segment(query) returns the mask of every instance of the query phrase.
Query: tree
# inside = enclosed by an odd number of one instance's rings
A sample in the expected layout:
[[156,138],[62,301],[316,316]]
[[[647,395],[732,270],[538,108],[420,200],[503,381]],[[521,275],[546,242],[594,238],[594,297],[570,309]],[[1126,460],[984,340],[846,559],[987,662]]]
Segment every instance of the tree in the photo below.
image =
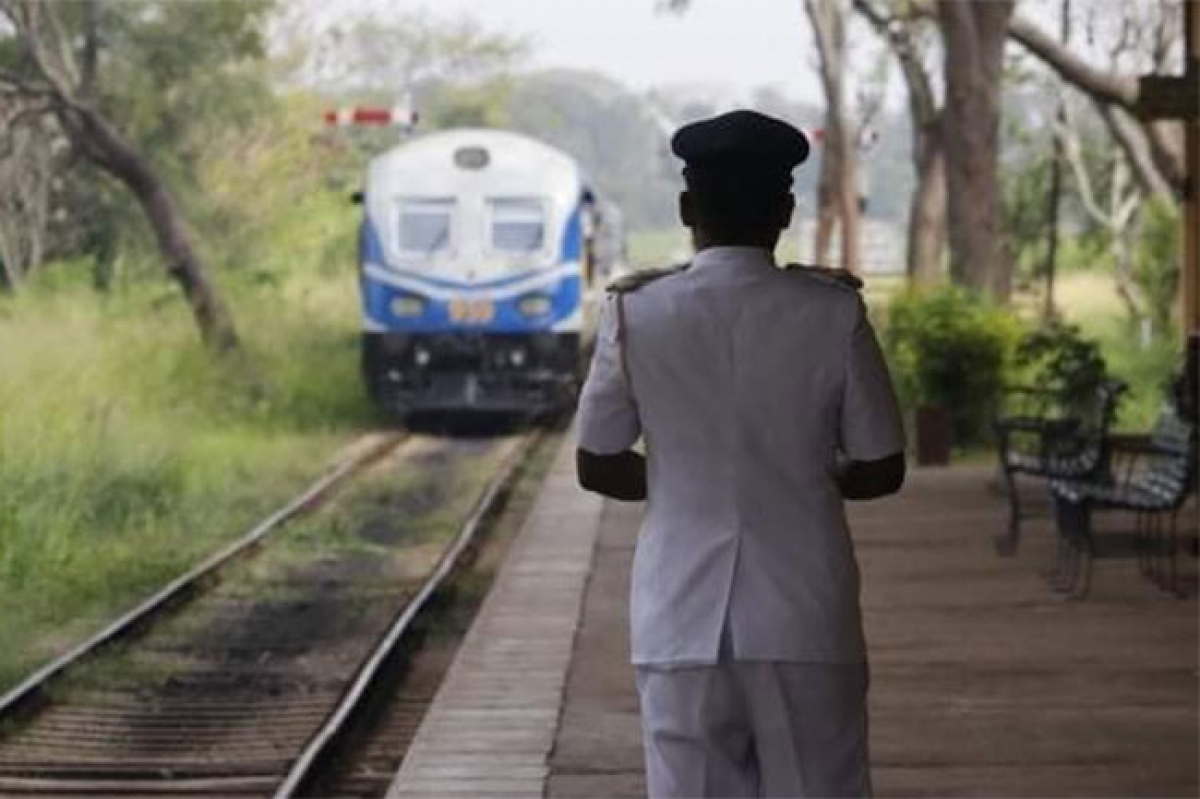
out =
[[888,45],[900,66],[908,90],[909,108],[913,131],[912,156],[917,182],[910,200],[907,233],[906,271],[910,281],[919,285],[933,283],[940,278],[946,238],[946,201],[945,158],[942,136],[943,114],[924,62],[924,21],[903,7],[894,13],[872,0],[854,0],[854,7]]
[[961,2],[957,0],[938,0],[937,13],[944,45],[943,70],[946,89],[943,126],[949,211],[950,274],[955,282],[985,292],[1005,302],[1011,293],[1012,263],[1001,231],[1002,201],[998,175],[1000,106],[1004,50],[1013,0],[990,0],[986,2]]
[[[338,17],[338,23],[310,34],[312,44],[293,69],[292,81],[315,89],[341,103],[409,106],[419,112],[419,124],[424,130],[457,127],[507,127],[507,111],[513,89],[511,73],[530,51],[526,39],[486,30],[473,18],[444,19],[420,12],[354,14],[352,10]],[[353,136],[353,145],[364,159],[394,144],[394,130],[358,129]],[[312,13],[302,5],[288,9],[293,13]]]
[[333,27],[320,35],[310,57],[301,69],[305,80],[319,84],[323,90],[370,101],[387,102],[418,92],[423,85],[448,83],[469,84],[487,80],[506,72],[527,55],[529,47],[525,39],[486,31],[473,19],[439,20],[420,12],[385,16],[370,14]]
[[515,85],[506,110],[508,127],[540,138],[577,158],[601,195],[619,204],[630,226],[659,228],[670,225],[676,218],[677,171],[667,143],[676,126],[656,105],[600,74],[568,70],[554,70],[525,74]]
[[30,114],[10,113],[0,124],[0,290],[14,291],[41,266],[47,249],[46,242],[51,205],[51,189],[57,170],[56,146],[58,142],[50,122],[43,111],[36,107],[29,108]]
[[1056,125],[1056,138],[1061,144],[1065,158],[1071,169],[1082,206],[1088,218],[1105,232],[1111,253],[1118,294],[1133,319],[1146,318],[1147,308],[1134,276],[1134,238],[1137,232],[1138,212],[1145,196],[1133,178],[1128,159],[1118,151],[1106,148],[1100,170],[1104,179],[1099,187],[1085,153],[1078,119],[1079,110],[1069,102],[1064,102],[1062,121]]
[[[1184,181],[1178,122],[1138,118],[1147,111],[1142,73],[1164,74],[1171,71],[1170,60],[1179,54],[1178,4],[1164,0],[1151,3],[1109,5],[1103,9],[1089,3],[1081,19],[1092,47],[1103,52],[1111,69],[1098,70],[1072,51],[1065,37],[1057,42],[1018,14],[1009,21],[1009,35],[1068,85],[1078,89],[1079,95],[1062,94],[1060,115],[1054,126],[1056,143],[1071,171],[1085,218],[1104,234],[1112,260],[1118,294],[1132,318],[1149,324],[1145,331],[1161,333],[1169,328],[1169,305],[1161,300],[1165,287],[1173,287],[1179,273],[1178,253],[1168,262],[1150,268],[1142,251],[1169,252],[1154,239],[1162,229],[1162,221],[1177,212]],[[1090,150],[1084,142],[1082,118],[1091,106],[1095,118],[1108,132],[1107,146]],[[1064,13],[1064,29],[1072,20]],[[1087,98],[1082,106],[1076,98]]]
[[[1043,269],[1045,284],[1043,307],[1043,320],[1048,322],[1054,318],[1056,314],[1054,295],[1060,228],[1060,218],[1062,187],[1062,163],[1064,156],[1064,145],[1061,137],[1055,136],[1051,164],[1050,184],[1047,198],[1048,234],[1048,244]],[[1060,37],[1064,45],[1069,44],[1071,32],[1071,13],[1070,0],[1061,0],[1060,15]],[[1056,117],[1056,125],[1063,126],[1067,120],[1066,98],[1060,97]]]
[[805,0],[805,8],[811,23],[817,45],[819,70],[826,106],[821,165],[817,196],[817,224],[815,238],[815,260],[821,264],[827,263],[834,229],[839,222],[841,235],[841,267],[853,271],[857,268],[859,201],[857,190],[857,133],[846,107],[846,15],[842,0]]
[[[232,317],[195,246],[176,199],[147,156],[136,147],[100,105],[97,86],[102,61],[98,3],[93,0],[72,7],[29,0],[0,0],[0,16],[11,28],[18,45],[19,57],[0,62],[0,92],[29,108],[38,108],[51,113],[75,151],[94,165],[116,179],[133,194],[153,232],[167,272],[184,293],[205,343],[220,351],[237,348],[238,339]],[[130,4],[128,14],[155,16],[151,7]]]
[[[1186,181],[1181,124],[1177,121],[1155,119],[1135,120],[1143,114],[1145,101],[1144,82],[1135,74],[1097,69],[1025,17],[1016,14],[1008,22],[1009,35],[1073,86],[1098,104],[1115,141],[1129,157],[1139,183],[1152,194],[1170,192],[1181,196]],[[1136,53],[1143,54],[1139,68],[1163,74],[1179,42],[1179,27],[1171,22],[1179,13],[1172,3],[1159,2],[1151,4],[1121,4],[1117,9],[1117,32],[1108,50],[1109,62],[1115,64]]]

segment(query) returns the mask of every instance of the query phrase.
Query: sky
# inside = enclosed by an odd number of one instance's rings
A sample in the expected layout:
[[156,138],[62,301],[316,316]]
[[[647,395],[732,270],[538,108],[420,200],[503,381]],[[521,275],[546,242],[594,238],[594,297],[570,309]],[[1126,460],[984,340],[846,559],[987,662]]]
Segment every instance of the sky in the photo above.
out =
[[386,7],[397,10],[424,10],[437,16],[457,17],[466,14],[476,17],[486,29],[528,35],[533,45],[532,67],[567,67],[598,70],[637,90],[672,84],[714,85],[743,94],[768,84],[795,98],[820,102],[819,88],[813,66],[811,40],[802,0],[692,0],[691,10],[681,15],[656,10],[657,0],[391,0]]
[[[752,103],[752,91],[767,86],[794,100],[819,106],[825,105],[817,73],[817,60],[804,0],[693,0],[684,14],[662,10],[663,0],[336,0],[306,0],[311,14],[329,25],[348,15],[375,13],[383,15],[419,12],[441,19],[475,18],[484,30],[524,36],[532,44],[528,68],[568,68],[598,71],[637,91],[676,86],[715,91],[714,101]],[[849,22],[850,96],[855,96],[855,82],[873,72],[884,46],[862,20],[851,13]],[[1020,11],[1050,31],[1056,30],[1059,0],[1022,0]],[[907,101],[902,81],[894,65],[887,72],[886,106],[901,112]],[[1097,7],[1124,3],[1130,0],[1086,0]]]

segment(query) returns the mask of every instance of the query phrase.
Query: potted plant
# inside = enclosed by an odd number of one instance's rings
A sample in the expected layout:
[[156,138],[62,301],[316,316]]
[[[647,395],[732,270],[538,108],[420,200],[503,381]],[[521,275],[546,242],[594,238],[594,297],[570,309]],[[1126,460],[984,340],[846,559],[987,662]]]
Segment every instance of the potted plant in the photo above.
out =
[[953,445],[974,443],[985,436],[990,415],[1001,392],[1006,358],[1016,329],[1010,317],[961,287],[948,286],[926,291],[910,291],[894,299],[889,309],[884,341],[903,402],[914,411],[916,458],[919,465],[947,465]]

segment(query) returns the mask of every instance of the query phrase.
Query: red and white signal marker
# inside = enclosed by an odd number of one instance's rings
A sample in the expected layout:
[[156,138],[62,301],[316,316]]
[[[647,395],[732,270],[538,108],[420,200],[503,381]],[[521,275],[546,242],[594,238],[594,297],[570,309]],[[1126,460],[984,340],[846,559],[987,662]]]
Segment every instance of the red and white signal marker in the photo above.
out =
[[399,106],[392,108],[358,106],[354,107],[325,111],[324,118],[326,124],[334,126],[393,126],[411,129],[418,123],[418,114],[415,110],[405,106]]

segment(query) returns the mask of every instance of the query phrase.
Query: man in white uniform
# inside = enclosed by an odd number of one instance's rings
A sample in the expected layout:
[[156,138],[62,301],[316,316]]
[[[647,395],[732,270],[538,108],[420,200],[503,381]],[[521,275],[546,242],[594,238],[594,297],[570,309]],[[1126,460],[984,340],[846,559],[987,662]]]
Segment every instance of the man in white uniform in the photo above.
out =
[[[772,253],[794,210],[790,173],[808,154],[804,134],[779,120],[744,110],[685,126],[673,137],[672,150],[686,162],[680,216],[692,232],[697,254],[689,266],[610,295],[601,323],[594,362],[580,401],[578,469],[582,486],[620,500],[648,500],[633,567],[631,610],[632,654],[641,704],[648,786],[651,797],[869,796],[866,707],[866,655],[860,620],[858,572],[842,500],[871,498],[898,491],[904,477],[903,430],[888,373],[858,292],[818,269],[777,267]],[[644,436],[646,458],[631,449]]]

